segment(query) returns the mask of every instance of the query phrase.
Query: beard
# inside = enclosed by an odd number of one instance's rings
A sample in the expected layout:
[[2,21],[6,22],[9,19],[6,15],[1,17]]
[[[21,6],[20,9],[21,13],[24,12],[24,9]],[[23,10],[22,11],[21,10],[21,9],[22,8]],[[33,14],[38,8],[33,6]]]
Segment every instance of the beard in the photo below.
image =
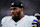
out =
[[16,22],[19,20],[20,15],[20,11],[17,13],[18,17],[17,15],[16,17],[16,13],[14,17],[11,18]]

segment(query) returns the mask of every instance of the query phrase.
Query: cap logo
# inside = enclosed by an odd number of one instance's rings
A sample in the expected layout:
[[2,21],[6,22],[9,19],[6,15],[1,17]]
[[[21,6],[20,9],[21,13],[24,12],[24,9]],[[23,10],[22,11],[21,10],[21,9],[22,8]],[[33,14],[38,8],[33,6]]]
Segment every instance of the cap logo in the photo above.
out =
[[13,5],[14,5],[14,3],[10,4]]
[[23,4],[20,5],[23,6]]

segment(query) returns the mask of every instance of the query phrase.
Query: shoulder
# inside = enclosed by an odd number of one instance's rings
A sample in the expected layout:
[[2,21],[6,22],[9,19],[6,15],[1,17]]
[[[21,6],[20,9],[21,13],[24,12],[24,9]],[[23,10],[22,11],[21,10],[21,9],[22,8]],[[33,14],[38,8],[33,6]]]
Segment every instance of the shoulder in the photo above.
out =
[[35,20],[36,18],[36,20],[38,19],[34,16],[30,16],[31,19]]
[[31,16],[25,15],[25,18],[29,20],[38,20],[35,16]]
[[11,16],[6,16],[2,18],[1,23],[3,23],[7,21],[7,20],[11,18]]
[[28,15],[24,15],[26,19],[27,18],[30,17]]
[[31,16],[25,15],[26,18],[30,18],[35,19],[37,18],[35,16]]

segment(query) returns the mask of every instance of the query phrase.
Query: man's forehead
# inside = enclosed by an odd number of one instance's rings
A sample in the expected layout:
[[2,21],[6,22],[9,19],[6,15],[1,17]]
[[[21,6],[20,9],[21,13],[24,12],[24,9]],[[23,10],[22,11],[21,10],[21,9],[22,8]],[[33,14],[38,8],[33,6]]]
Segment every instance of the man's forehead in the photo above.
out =
[[18,7],[9,7],[12,8],[20,8]]

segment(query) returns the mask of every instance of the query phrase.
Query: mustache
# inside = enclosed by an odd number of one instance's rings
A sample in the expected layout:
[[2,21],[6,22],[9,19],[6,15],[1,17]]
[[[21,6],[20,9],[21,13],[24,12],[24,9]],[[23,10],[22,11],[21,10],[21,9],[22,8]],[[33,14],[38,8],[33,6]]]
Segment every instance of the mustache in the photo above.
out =
[[16,13],[12,13],[11,15],[15,14]]

